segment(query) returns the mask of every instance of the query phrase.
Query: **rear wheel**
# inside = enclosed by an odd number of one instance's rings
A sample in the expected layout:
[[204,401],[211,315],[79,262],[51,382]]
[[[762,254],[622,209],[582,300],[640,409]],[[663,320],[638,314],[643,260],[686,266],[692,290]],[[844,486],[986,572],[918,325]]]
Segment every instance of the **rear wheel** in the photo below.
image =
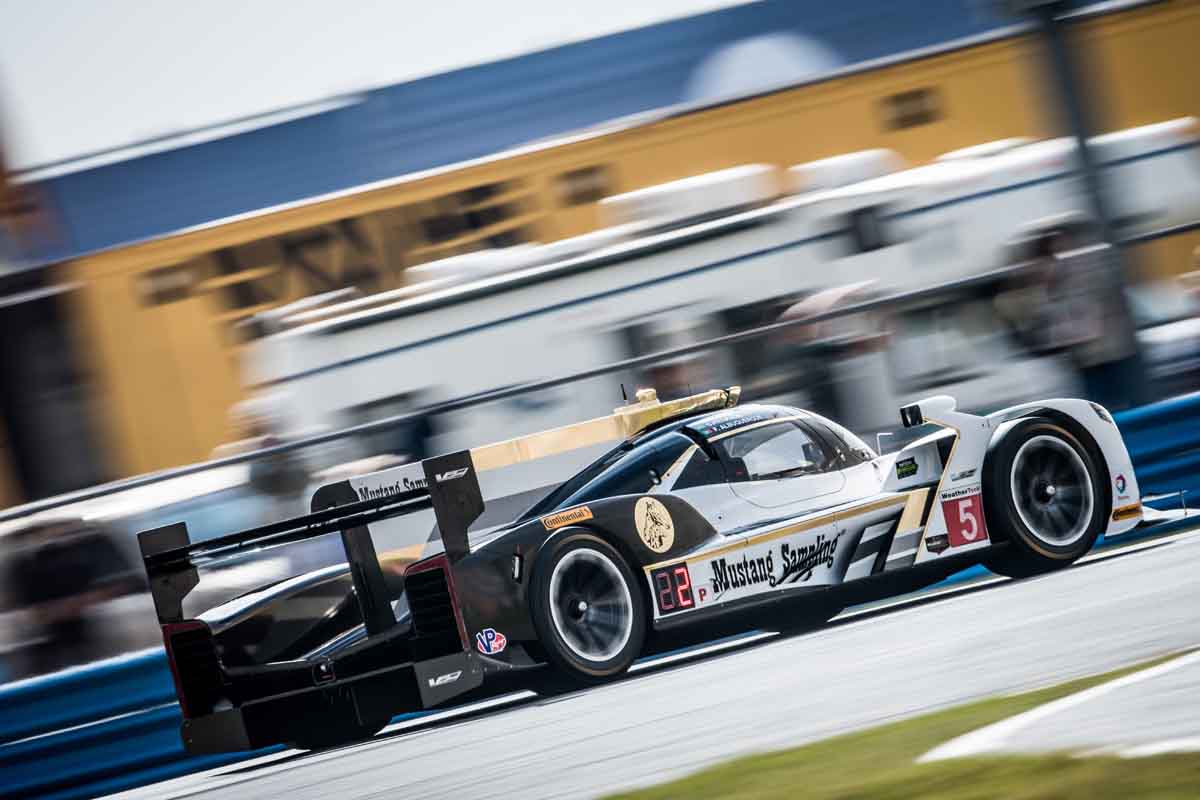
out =
[[1098,456],[1073,433],[1053,420],[1034,417],[1020,421],[1010,429],[989,459],[985,503],[989,522],[1006,545],[987,557],[984,564],[997,573],[1021,578],[1067,566],[1090,550],[1106,521],[1106,502]]
[[581,683],[597,682],[625,671],[641,652],[646,632],[646,609],[644,597],[624,559],[610,544],[592,534],[578,530],[562,536],[543,550],[533,580],[530,604],[534,623],[548,661],[570,680]]

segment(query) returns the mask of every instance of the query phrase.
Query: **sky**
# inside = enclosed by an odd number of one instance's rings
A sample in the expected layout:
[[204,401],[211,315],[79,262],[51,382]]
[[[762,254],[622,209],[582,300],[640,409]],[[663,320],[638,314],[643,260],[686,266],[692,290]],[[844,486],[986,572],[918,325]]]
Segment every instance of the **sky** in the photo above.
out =
[[172,133],[176,133],[583,39],[738,4],[743,0],[509,0],[500,3],[483,0],[356,0],[346,3],[312,0],[205,0],[201,2],[134,0],[0,0],[0,131],[10,169],[27,169]]

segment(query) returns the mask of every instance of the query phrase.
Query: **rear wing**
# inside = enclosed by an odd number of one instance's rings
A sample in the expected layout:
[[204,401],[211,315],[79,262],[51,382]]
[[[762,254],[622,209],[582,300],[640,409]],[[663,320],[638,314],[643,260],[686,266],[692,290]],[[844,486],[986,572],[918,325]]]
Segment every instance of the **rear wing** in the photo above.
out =
[[469,552],[468,528],[482,514],[485,505],[477,473],[632,436],[659,422],[687,414],[735,405],[740,395],[740,386],[725,390],[714,390],[668,402],[659,402],[653,389],[639,391],[635,402],[615,410],[612,415],[424,460],[418,464],[409,464],[322,486],[313,495],[310,514],[195,543],[191,542],[185,521],[139,533],[138,539],[159,624],[183,622],[182,602],[199,582],[198,566],[246,550],[297,542],[332,533],[340,533],[366,632],[372,636],[396,625],[369,524],[432,508],[449,569]]
[[312,513],[199,542],[191,542],[185,521],[138,533],[138,541],[160,625],[183,621],[182,602],[199,581],[198,566],[247,550],[297,542],[332,533],[340,533],[362,617],[369,635],[383,631],[395,624],[383,575],[368,527],[371,523],[433,508],[446,555],[451,564],[469,552],[467,528],[483,511],[484,503],[469,450],[427,459],[421,463],[425,480],[409,482],[412,488],[360,499],[347,480],[318,488],[312,499]]

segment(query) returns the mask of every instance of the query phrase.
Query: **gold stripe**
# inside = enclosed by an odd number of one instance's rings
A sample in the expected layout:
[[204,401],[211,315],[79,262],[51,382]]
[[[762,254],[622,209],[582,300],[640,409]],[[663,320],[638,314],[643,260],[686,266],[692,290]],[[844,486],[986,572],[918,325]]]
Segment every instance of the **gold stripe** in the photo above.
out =
[[1119,507],[1112,512],[1112,521],[1122,521],[1141,516],[1142,510],[1142,504],[1140,502],[1129,505]]
[[897,535],[904,534],[921,527],[925,506],[929,492],[929,487],[924,487],[911,492],[897,527]]
[[861,505],[838,510],[747,538],[716,549],[699,552],[651,564],[644,567],[646,572],[665,566],[685,562],[692,559],[714,557],[754,545],[799,533],[833,522],[906,502],[913,492],[902,494],[877,500]]
[[[940,496],[944,484],[951,472],[951,465],[959,444],[962,438],[961,431],[955,426],[926,417],[926,421],[954,431],[955,437],[951,450],[943,465],[943,473],[940,479],[934,497]],[[919,556],[926,539],[929,535],[929,520],[925,519],[925,527],[917,546]],[[930,505],[930,516],[932,517],[934,506]]]

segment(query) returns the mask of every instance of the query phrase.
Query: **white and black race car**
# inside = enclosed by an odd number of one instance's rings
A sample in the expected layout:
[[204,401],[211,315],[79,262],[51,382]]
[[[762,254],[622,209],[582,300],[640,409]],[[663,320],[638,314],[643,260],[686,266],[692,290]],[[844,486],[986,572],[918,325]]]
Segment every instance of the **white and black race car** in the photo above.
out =
[[[1131,461],[1113,420],[1103,407],[1081,400],[1046,400],[983,416],[956,412],[953,398],[935,397],[900,410],[905,427],[938,426],[893,454],[879,455],[850,431],[818,415],[779,405],[739,405],[736,387],[663,403],[649,390],[614,415],[324,486],[314,495],[312,515],[193,544],[183,523],[140,534],[141,546],[185,718],[182,740],[193,753],[254,748],[279,741],[317,748],[372,734],[397,713],[430,707],[479,689],[490,678],[592,682],[621,674],[641,655],[690,635],[703,637],[745,628],[799,628],[826,620],[847,604],[926,584],[978,562],[1002,574],[1022,576],[1064,567],[1087,552],[1099,535],[1129,531],[1143,515]],[[238,550],[287,542],[340,531],[350,568],[302,576],[185,620],[181,601],[198,579],[197,568]],[[483,527],[479,472],[615,438],[617,446],[508,521]],[[395,560],[374,550],[370,529],[432,506],[442,551],[394,570]]]

